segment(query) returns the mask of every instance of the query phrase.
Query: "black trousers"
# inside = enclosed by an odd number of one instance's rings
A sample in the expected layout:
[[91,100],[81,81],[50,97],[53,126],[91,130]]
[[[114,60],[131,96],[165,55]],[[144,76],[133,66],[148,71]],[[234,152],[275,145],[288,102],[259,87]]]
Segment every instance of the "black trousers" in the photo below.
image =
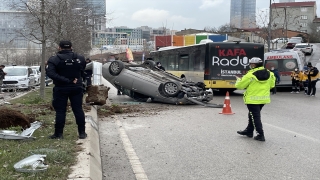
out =
[[299,80],[292,79],[292,91],[300,91],[299,82]]
[[247,107],[249,111],[248,116],[248,124],[247,129],[249,132],[253,132],[255,128],[257,132],[257,133],[262,135],[264,134],[263,129],[262,123],[261,120],[261,113],[260,113],[264,105],[265,104],[247,104]]
[[54,87],[53,90],[53,99],[52,104],[56,112],[55,127],[55,133],[58,134],[62,134],[65,124],[66,114],[68,99],[70,100],[72,110],[74,114],[78,128],[78,132],[85,132],[85,115],[82,107],[83,99],[83,91],[82,87]]
[[88,86],[92,85],[92,81],[91,80],[92,76],[87,76],[86,78],[87,86]]
[[301,82],[303,83],[304,92],[307,93],[308,93],[308,82],[306,81]]
[[309,81],[308,86],[308,93],[306,94],[311,95],[315,95],[316,93],[316,86],[317,80],[313,81]]

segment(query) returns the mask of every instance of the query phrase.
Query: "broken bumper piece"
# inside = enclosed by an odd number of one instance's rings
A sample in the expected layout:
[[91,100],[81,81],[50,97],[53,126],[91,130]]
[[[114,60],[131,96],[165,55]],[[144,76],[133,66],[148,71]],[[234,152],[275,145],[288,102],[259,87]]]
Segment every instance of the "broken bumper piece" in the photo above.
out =
[[36,138],[32,137],[33,132],[40,127],[41,127],[41,122],[36,121],[32,123],[31,124],[30,128],[26,129],[20,134],[16,133],[16,131],[6,130],[1,130],[0,133],[0,139],[18,140],[29,139],[34,139]]
[[31,156],[30,156],[22,160],[15,164],[14,163],[14,167],[17,172],[21,172],[34,173],[41,172],[47,170],[48,166],[49,165],[45,165],[44,162],[46,155],[40,155],[36,154]]

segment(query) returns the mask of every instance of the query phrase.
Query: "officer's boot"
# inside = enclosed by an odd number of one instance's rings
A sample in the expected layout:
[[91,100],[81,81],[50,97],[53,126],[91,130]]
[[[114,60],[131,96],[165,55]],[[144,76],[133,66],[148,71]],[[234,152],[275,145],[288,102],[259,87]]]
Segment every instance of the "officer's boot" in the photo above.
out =
[[259,134],[261,133],[257,133],[257,136],[254,137],[255,140],[261,141],[265,141],[265,138],[263,133]]
[[62,132],[64,131],[56,130],[55,129],[55,133],[53,135],[49,136],[49,139],[63,139],[63,133]]
[[78,127],[79,139],[84,139],[88,136],[87,135],[85,132],[85,127]]
[[246,135],[248,137],[252,138],[253,136],[253,131],[248,131],[247,127],[245,130],[241,131],[237,131],[238,134],[242,135]]

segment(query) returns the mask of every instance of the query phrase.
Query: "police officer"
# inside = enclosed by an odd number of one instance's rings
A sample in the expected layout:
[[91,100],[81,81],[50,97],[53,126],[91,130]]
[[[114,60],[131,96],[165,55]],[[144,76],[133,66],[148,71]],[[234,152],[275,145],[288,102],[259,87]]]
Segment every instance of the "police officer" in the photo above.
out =
[[263,61],[259,58],[253,57],[249,62],[251,70],[248,71],[246,75],[241,78],[237,78],[237,83],[236,81],[235,87],[239,89],[246,89],[243,99],[245,104],[246,104],[249,111],[248,116],[248,124],[246,129],[242,131],[237,131],[237,133],[241,135],[245,135],[249,137],[253,137],[253,132],[255,128],[257,132],[257,136],[254,137],[255,140],[261,141],[265,141],[264,133],[261,120],[261,116],[260,112],[265,104],[270,103],[270,89],[275,88],[275,77],[273,73],[263,67]]
[[59,139],[63,138],[63,130],[65,125],[66,111],[68,99],[70,100],[71,105],[78,127],[79,139],[84,139],[88,136],[85,132],[85,117],[84,112],[82,107],[83,99],[83,93],[84,91],[82,82],[85,77],[84,75],[84,71],[86,64],[84,57],[73,52],[72,51],[72,43],[69,41],[61,41],[59,44],[59,51],[56,56],[52,56],[48,61],[47,75],[53,80],[53,84],[55,85],[53,89],[53,99],[52,104],[56,112],[55,125],[55,131],[53,135],[49,136],[49,138],[54,139]]

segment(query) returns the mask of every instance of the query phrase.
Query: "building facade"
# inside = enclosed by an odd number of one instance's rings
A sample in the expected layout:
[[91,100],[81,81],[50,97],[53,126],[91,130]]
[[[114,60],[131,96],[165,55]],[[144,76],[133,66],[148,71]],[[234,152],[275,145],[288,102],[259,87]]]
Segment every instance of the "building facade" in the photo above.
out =
[[16,48],[27,48],[28,44],[29,44],[27,40],[18,37],[17,31],[23,28],[23,23],[24,25],[25,18],[27,15],[27,11],[26,7],[22,4],[20,0],[2,0],[0,6],[0,46],[1,48],[5,47]]
[[279,3],[288,2],[295,2],[295,0],[279,0]]
[[316,5],[316,1],[308,1],[304,2],[290,2],[278,3],[274,3],[271,5],[272,13],[272,27],[273,29],[277,29],[281,28],[284,29],[284,36],[286,36],[286,30],[298,31],[306,33],[310,33],[311,31],[310,26],[313,22],[316,17],[317,17],[316,13],[317,9]]
[[256,0],[231,0],[230,13],[230,25],[231,25],[237,28],[255,28],[256,26]]

